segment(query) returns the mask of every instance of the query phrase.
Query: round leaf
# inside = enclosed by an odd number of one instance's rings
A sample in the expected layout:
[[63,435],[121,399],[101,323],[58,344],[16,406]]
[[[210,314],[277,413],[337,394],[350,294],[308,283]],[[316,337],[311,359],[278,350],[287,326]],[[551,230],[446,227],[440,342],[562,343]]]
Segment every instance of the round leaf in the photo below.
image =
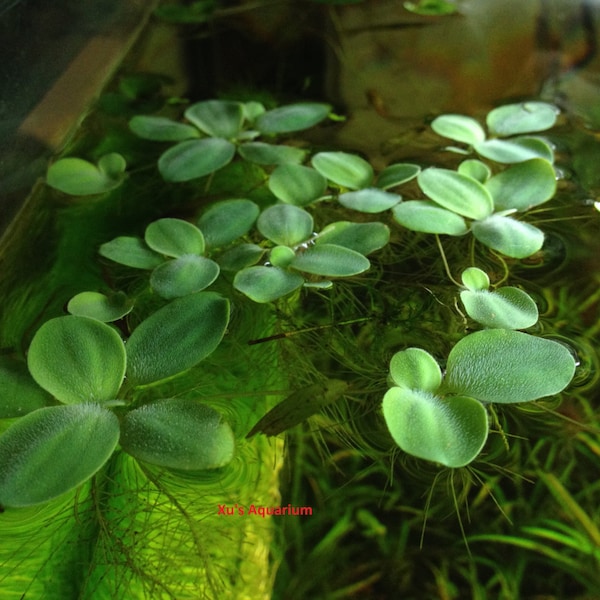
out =
[[21,418],[0,436],[0,506],[19,507],[44,503],[75,488],[93,476],[111,456],[119,439],[119,421],[113,413],[92,402],[68,406],[58,406],[39,409]]
[[176,142],[199,137],[199,132],[195,127],[174,121],[168,118],[155,116],[140,115],[132,118],[129,123],[130,129],[139,137],[146,139],[157,141],[167,141]]
[[227,245],[244,235],[249,231],[259,215],[260,209],[254,202],[246,199],[231,199],[218,202],[206,210],[198,220],[198,226],[203,234],[206,245],[210,248],[219,248]]
[[408,163],[396,163],[398,164],[387,165],[379,174],[377,178],[377,187],[383,189],[387,189],[398,186],[411,180],[419,174],[421,168],[417,165]]
[[475,119],[465,116],[453,114],[446,114],[438,117],[432,121],[431,126],[434,131],[439,135],[453,140],[471,145],[485,140],[486,136],[485,132],[482,127]]
[[161,297],[167,299],[173,299],[203,290],[213,283],[219,275],[220,270],[218,264],[212,260],[198,255],[188,254],[165,262],[155,268],[150,277],[150,284],[153,290]]
[[286,295],[301,287],[304,283],[304,279],[301,275],[287,271],[278,267],[254,266],[239,271],[235,276],[233,284],[236,289],[244,294],[254,301],[260,303],[270,302]]
[[544,240],[544,233],[534,226],[502,215],[493,215],[481,221],[472,222],[471,228],[473,236],[487,246],[502,253],[507,256],[514,258],[525,258],[532,255],[542,248]]
[[428,168],[418,174],[418,183],[425,194],[439,205],[463,216],[473,219],[482,219],[491,214],[493,210],[493,202],[490,193],[480,182],[472,178],[452,170],[437,168]]
[[254,124],[259,131],[264,134],[277,134],[293,132],[304,130],[312,127],[322,121],[329,115],[331,108],[330,104],[316,103],[298,103],[276,108],[259,115]]
[[265,209],[259,216],[257,222],[257,228],[264,237],[279,245],[295,246],[309,239],[313,232],[313,220],[311,215],[302,208],[286,204],[278,204]]
[[559,393],[570,383],[575,371],[575,361],[570,351],[563,345],[554,341],[507,329],[488,329],[467,335],[454,346],[448,357],[444,388],[453,393],[468,395],[485,402],[514,403],[530,401]]
[[143,240],[137,237],[121,236],[99,246],[99,254],[113,261],[130,267],[151,270],[163,262],[163,257],[149,248]]
[[20,417],[24,415],[47,405],[50,395],[33,380],[24,363],[4,356],[0,360],[0,419]]
[[442,380],[442,373],[439,364],[429,353],[422,349],[418,348],[410,348],[394,353],[390,362],[390,376],[394,383],[399,387],[427,392],[435,392],[441,384]]
[[459,215],[451,211],[441,207],[432,201],[410,200],[412,201],[403,202],[395,206],[392,210],[395,220],[409,230],[429,233],[444,234],[458,236],[465,234],[468,230],[465,220]]
[[186,118],[204,132],[213,137],[220,138],[231,139],[237,137],[242,127],[244,116],[243,105],[238,102],[218,100],[209,100],[196,103],[187,108],[184,114]]
[[67,311],[73,315],[87,317],[95,319],[102,322],[112,322],[120,319],[129,313],[133,308],[133,301],[129,300],[123,293],[119,293],[108,296],[99,292],[85,291],[76,295],[68,302]]
[[132,333],[127,343],[127,375],[134,385],[146,384],[172,376],[191,368],[212,353],[218,346],[225,332],[229,319],[229,301],[214,292],[198,292],[174,300],[154,313],[140,324]]
[[191,223],[180,219],[172,218],[163,218],[150,223],[145,230],[144,238],[148,246],[155,251],[168,256],[177,257],[187,254],[203,254],[205,247],[204,237],[201,231]]
[[307,153],[306,151],[300,148],[282,145],[277,145],[260,142],[249,142],[240,145],[237,152],[246,160],[257,164],[266,165],[297,164],[303,161]]
[[336,184],[351,189],[358,189],[366,187],[372,184],[374,176],[373,170],[370,164],[366,161],[358,156],[343,152],[321,152],[312,157],[312,166],[325,177]]
[[293,260],[296,255],[293,249],[287,246],[277,246],[272,248],[269,254],[269,260],[271,264],[277,267],[285,268],[288,267]]
[[210,138],[198,140],[190,140],[181,142],[169,149],[160,156],[158,163],[159,171],[165,180],[171,182],[183,182],[206,176],[220,169],[229,163],[233,159],[235,152],[235,146],[227,140],[219,138]]
[[355,275],[363,272],[369,269],[370,263],[368,259],[358,252],[345,247],[332,244],[320,244],[315,245],[296,255],[294,259],[290,262],[290,267],[300,271],[323,276],[334,277],[345,277]]
[[461,279],[465,287],[472,291],[480,291],[487,290],[491,284],[488,275],[483,271],[475,267],[469,267],[462,272]]
[[123,342],[115,330],[109,326],[94,319],[78,316],[66,316],[52,319],[43,324],[36,333],[31,343],[28,354],[28,366],[32,376],[39,385],[65,404],[96,401],[100,402],[110,400],[115,398],[123,380],[126,365],[125,348]]
[[232,460],[234,451],[234,437],[231,429],[218,412],[210,407],[188,399],[164,399],[147,404],[127,413],[122,423],[120,444],[125,451],[140,460],[156,465],[177,470],[194,471],[223,467]]
[[110,191],[118,187],[123,182],[126,165],[125,160],[121,155],[114,153],[101,158],[98,166],[79,158],[67,158],[59,159],[48,168],[46,180],[48,185],[65,193],[78,196],[94,195]]
[[393,387],[385,394],[382,407],[385,421],[394,440],[402,450],[414,456],[439,463],[451,468],[459,468],[472,462],[480,452],[486,442],[489,428],[486,410],[481,403],[472,398],[458,396],[445,399],[441,399],[427,392],[417,391],[404,388]]
[[489,179],[485,185],[493,197],[495,209],[497,211],[512,209],[523,211],[546,202],[554,196],[556,189],[556,175],[552,164],[545,159],[535,158],[515,164]]
[[327,180],[317,171],[307,166],[291,164],[285,164],[279,166],[274,170],[269,179],[268,186],[272,193],[280,200],[287,203],[299,206],[303,206],[309,204],[323,195],[327,187]]
[[517,163],[534,158],[541,158],[552,163],[554,159],[554,154],[552,148],[544,141],[538,138],[530,137],[521,137],[508,140],[490,139],[475,145],[475,149],[477,153],[484,157],[497,162],[507,164]]
[[222,271],[231,271],[236,272],[242,269],[256,264],[265,253],[265,249],[255,244],[240,244],[223,253],[217,261]]
[[522,290],[512,287],[503,287],[496,291],[463,291],[460,295],[468,315],[477,322],[488,328],[524,329],[532,326],[538,321],[538,309],[532,298]]
[[347,208],[366,213],[378,213],[392,208],[401,201],[401,196],[393,193],[386,192],[376,188],[365,188],[360,190],[341,194],[338,199],[340,203]]
[[483,184],[491,177],[491,170],[486,164],[479,160],[475,159],[468,159],[461,162],[457,170],[460,173],[476,180]]
[[557,108],[550,104],[542,102],[524,102],[520,103],[502,106],[492,110],[488,113],[486,121],[490,132],[499,136],[509,136],[518,134],[536,132],[546,130],[552,127],[555,123],[559,112]]
[[368,254],[382,248],[389,242],[390,236],[390,229],[384,224],[379,222],[361,223],[355,223],[347,221],[339,221],[328,225],[319,233],[315,241],[317,245],[324,243],[327,244],[333,244],[351,249],[364,255]]

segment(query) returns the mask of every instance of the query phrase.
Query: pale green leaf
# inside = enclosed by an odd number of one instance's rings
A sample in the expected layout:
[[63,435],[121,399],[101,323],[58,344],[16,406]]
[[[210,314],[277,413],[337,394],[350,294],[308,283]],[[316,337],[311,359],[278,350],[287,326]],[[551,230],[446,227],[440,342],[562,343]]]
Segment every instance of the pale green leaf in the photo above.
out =
[[201,231],[193,224],[181,219],[171,218],[163,218],[152,222],[147,227],[145,231],[144,238],[147,245],[153,250],[166,256],[177,257],[187,254],[195,254],[200,255],[204,253],[205,245],[204,237]]
[[471,229],[475,238],[487,246],[502,253],[507,256],[514,258],[525,258],[534,254],[543,247],[544,235],[542,231],[533,225],[502,215],[493,215],[481,221],[476,221],[471,224]]
[[290,267],[303,272],[329,277],[345,277],[355,275],[364,272],[370,267],[370,263],[368,259],[360,253],[345,247],[332,244],[318,244],[310,247],[304,251],[297,254],[290,264]]
[[116,293],[109,296],[98,292],[89,291],[85,291],[76,295],[70,299],[67,305],[68,312],[74,315],[93,318],[99,321],[108,323],[120,319],[129,313],[133,308],[133,301],[129,299],[122,293]]
[[320,152],[313,156],[312,161],[313,167],[329,180],[338,185],[351,189],[358,189],[367,187],[372,184],[374,177],[373,169],[369,163],[360,157],[353,154],[342,152]]
[[486,136],[485,132],[480,123],[471,117],[454,114],[446,114],[438,117],[433,120],[431,124],[432,129],[439,135],[465,144],[472,145],[485,140]]
[[507,105],[496,108],[489,112],[486,119],[487,126],[492,134],[500,136],[510,136],[518,134],[536,132],[550,129],[555,124],[559,111],[556,107],[550,104],[542,102],[529,101],[520,103]]
[[401,196],[393,193],[387,192],[377,188],[365,188],[360,190],[345,193],[340,195],[338,199],[340,203],[347,208],[358,211],[371,214],[385,211],[392,208],[401,201]]
[[321,197],[324,193],[327,187],[327,181],[324,176],[314,169],[303,165],[289,164],[284,164],[278,166],[272,173],[268,182],[268,186],[271,191],[277,198],[283,202],[299,206],[303,206],[307,205]]
[[244,110],[242,104],[238,102],[221,100],[207,100],[193,104],[186,109],[184,115],[188,120],[205,133],[215,138],[233,139],[237,137],[242,128],[244,117]]
[[203,290],[213,283],[219,275],[219,265],[213,260],[193,254],[186,254],[172,260],[168,260],[155,268],[150,277],[150,284],[153,290],[161,297],[167,299],[173,299]]
[[242,269],[236,274],[233,284],[236,289],[244,294],[254,301],[260,303],[270,302],[279,298],[287,295],[301,287],[304,282],[304,278],[299,274],[290,272],[275,266],[271,267],[265,266],[255,266]]
[[308,212],[301,208],[293,205],[285,204],[278,204],[265,209],[259,216],[257,222],[257,227],[260,233],[266,238],[279,245],[295,246],[307,240],[312,236],[313,230],[313,221],[312,217]]
[[161,255],[151,250],[141,238],[126,236],[120,236],[112,240],[101,245],[99,249],[99,254],[113,261],[130,267],[150,270],[162,263],[164,259]]
[[200,134],[197,128],[187,124],[181,123],[165,117],[145,115],[139,115],[132,118],[129,123],[130,130],[140,138],[157,141],[167,141],[178,142],[193,138],[198,138]]
[[392,210],[394,218],[398,223],[410,230],[428,233],[444,234],[458,236],[465,234],[468,230],[467,226],[463,217],[456,213],[441,207],[433,201],[423,200],[411,200],[396,205]]
[[399,387],[428,392],[435,392],[441,384],[442,380],[442,373],[439,365],[432,355],[420,348],[409,348],[398,352],[393,355],[390,362],[390,376],[394,383]]
[[247,199],[230,199],[217,202],[208,208],[200,217],[197,223],[204,236],[206,245],[211,249],[225,246],[248,233],[258,217],[260,210],[257,204]]
[[332,107],[328,104],[307,102],[288,105],[276,108],[265,112],[256,118],[254,125],[261,133],[270,135],[294,132],[308,129],[322,121],[329,115]]

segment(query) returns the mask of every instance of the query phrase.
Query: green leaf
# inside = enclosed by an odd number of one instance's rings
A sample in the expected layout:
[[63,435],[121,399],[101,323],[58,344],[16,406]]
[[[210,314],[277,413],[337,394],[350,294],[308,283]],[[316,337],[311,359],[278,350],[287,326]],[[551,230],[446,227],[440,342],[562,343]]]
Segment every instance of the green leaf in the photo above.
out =
[[399,387],[433,393],[438,389],[442,381],[442,373],[439,365],[435,359],[429,353],[422,349],[418,348],[410,348],[397,352],[393,355],[390,364],[390,376],[394,383]]
[[526,292],[514,287],[504,287],[492,292],[483,290],[479,291],[466,290],[460,293],[461,300],[469,316],[479,323],[488,328],[523,329],[533,326],[538,321],[538,309],[532,298]]
[[291,268],[312,274],[330,277],[345,277],[355,275],[363,272],[369,269],[370,263],[368,259],[358,252],[345,247],[332,244],[318,244],[310,247],[306,250],[297,254],[290,264]]
[[544,233],[535,226],[514,219],[510,217],[499,215],[493,215],[481,221],[476,221],[471,224],[471,229],[475,238],[487,246],[502,253],[507,256],[514,258],[525,258],[534,254],[542,247],[544,240]]
[[272,248],[269,254],[269,261],[272,265],[276,267],[287,268],[292,262],[296,255],[293,249],[287,246],[277,246]]
[[257,204],[247,199],[230,199],[217,202],[206,210],[200,217],[198,221],[198,226],[203,233],[205,242],[208,248],[217,248],[225,246],[248,233],[258,217],[260,210]]
[[241,131],[244,119],[243,105],[239,102],[219,100],[208,100],[196,103],[187,108],[184,115],[188,120],[201,130],[210,136],[216,138],[223,138],[227,140],[236,138]]
[[122,423],[120,443],[124,450],[139,460],[171,469],[191,471],[220,468],[226,465],[232,460],[234,452],[234,437],[231,428],[218,412],[212,408],[196,401],[185,399],[161,399],[126,413]]
[[397,205],[392,209],[394,219],[409,230],[429,233],[444,234],[458,236],[465,234],[468,230],[464,218],[454,212],[441,207],[432,201],[411,200]]
[[294,132],[309,129],[323,120],[329,115],[331,108],[330,104],[316,103],[297,103],[272,109],[258,116],[253,125],[263,134],[269,135]]
[[454,114],[447,114],[438,117],[432,121],[431,126],[434,131],[439,135],[465,144],[472,145],[484,141],[486,137],[485,132],[479,122],[470,117]]
[[377,188],[365,188],[360,190],[345,193],[340,195],[338,199],[340,203],[347,208],[358,211],[371,214],[385,211],[392,208],[402,200],[400,195],[383,191]]
[[42,408],[26,415],[13,424],[0,438],[0,506],[19,507],[44,503],[75,488],[93,476],[111,456],[119,440],[119,421],[113,413],[93,403]]
[[195,127],[174,121],[168,118],[156,116],[139,115],[132,118],[129,123],[130,130],[140,138],[157,141],[166,141],[177,142],[199,137],[199,131]]
[[479,268],[473,267],[469,267],[462,272],[461,279],[467,289],[473,291],[483,291],[488,289],[490,285],[490,280],[487,274]]
[[287,271],[278,267],[254,266],[239,271],[235,276],[233,284],[236,289],[244,294],[254,301],[260,303],[270,302],[286,295],[294,291],[303,285],[304,279],[301,275]]
[[72,297],[67,306],[67,311],[73,315],[92,318],[105,323],[115,321],[120,319],[129,313],[133,309],[134,303],[122,293],[116,293],[109,296],[98,292],[88,291],[84,291]]
[[320,232],[315,240],[315,244],[333,244],[351,249],[365,256],[384,247],[389,242],[390,236],[390,229],[384,224],[379,222],[361,223],[355,223],[347,221],[340,221],[332,223],[327,226]]
[[447,0],[419,0],[416,2],[405,1],[403,4],[404,8],[409,11],[420,15],[433,16],[437,16],[453,14],[457,12],[458,8],[454,3]]
[[358,156],[343,152],[320,152],[313,156],[312,161],[312,166],[325,177],[336,184],[351,189],[358,189],[370,186],[374,178],[374,173],[370,164],[365,160]]
[[418,165],[407,163],[397,163],[395,164],[389,165],[382,170],[377,177],[377,187],[381,189],[387,189],[398,186],[411,180],[418,175],[421,169]]
[[467,159],[460,163],[457,170],[462,174],[477,180],[484,185],[491,176],[491,170],[486,164],[479,160],[475,159]]
[[418,176],[418,183],[425,194],[439,205],[463,216],[473,219],[483,219],[492,213],[493,209],[492,197],[485,187],[477,180],[452,170],[431,167],[420,172]]
[[552,163],[554,160],[554,154],[552,148],[544,141],[539,138],[533,137],[519,137],[508,140],[490,139],[475,145],[475,149],[477,153],[484,157],[497,162],[507,164],[517,163],[534,158],[541,158]]
[[133,385],[143,385],[173,376],[194,366],[213,352],[221,342],[229,321],[229,301],[214,292],[198,292],[174,300],[154,313],[140,324],[132,333],[127,343],[127,374]]
[[201,231],[191,223],[180,219],[172,218],[163,218],[150,223],[145,230],[144,238],[147,245],[153,250],[164,255],[174,257],[179,257],[188,254],[195,254],[200,255],[204,253],[205,247],[204,237]]
[[0,419],[20,417],[30,412],[46,406],[52,397],[34,381],[24,363],[2,355],[0,359]]
[[212,260],[198,255],[188,254],[165,262],[155,268],[150,277],[150,284],[153,290],[161,297],[167,299],[172,299],[184,296],[205,289],[217,279],[220,270],[218,264]]
[[299,148],[283,145],[277,145],[260,142],[247,142],[239,146],[238,153],[246,160],[257,164],[266,165],[297,164],[302,163],[308,151]]
[[264,237],[279,245],[295,246],[307,240],[312,236],[313,230],[313,220],[311,215],[302,208],[286,204],[278,204],[265,209],[259,216],[257,222],[257,228]]
[[60,159],[51,165],[47,172],[46,181],[49,186],[71,195],[81,196],[101,194],[112,190],[120,186],[125,177],[126,161],[120,154],[112,153],[101,158],[96,165],[79,158],[66,158]]
[[236,272],[242,269],[256,264],[265,253],[265,249],[255,244],[241,244],[228,250],[218,257],[217,261],[222,271],[231,271]]
[[550,104],[542,102],[530,102],[532,101],[502,106],[492,110],[488,113],[486,121],[489,129],[492,134],[500,136],[510,136],[518,134],[536,132],[550,129],[555,124],[559,111],[556,107]]
[[558,342],[507,329],[488,329],[467,335],[454,346],[448,357],[444,387],[449,393],[466,394],[484,402],[513,403],[530,401],[559,393],[570,383],[575,371],[575,361],[570,350]]
[[121,236],[99,246],[99,254],[113,261],[130,267],[151,270],[163,262],[163,257],[149,248],[141,238],[125,236]]
[[451,468],[463,467],[473,461],[480,452],[486,442],[489,428],[487,414],[482,404],[473,398],[457,396],[445,399],[441,399],[427,392],[397,387],[393,387],[384,395],[382,409],[387,426],[394,440],[402,450],[416,457],[435,462]]
[[280,200],[287,203],[299,206],[303,206],[307,205],[321,197],[327,188],[327,180],[317,171],[307,166],[291,164],[278,165],[269,178],[268,186],[272,193]]
[[123,380],[126,365],[125,348],[123,342],[115,330],[109,326],[94,319],[78,316],[66,316],[52,319],[44,323],[37,331],[31,343],[28,354],[28,366],[32,376],[39,385],[65,404],[71,404],[85,402],[102,402],[115,398]]
[[227,140],[219,138],[207,138],[207,139],[183,141],[170,148],[160,156],[158,163],[159,170],[164,179],[169,182],[181,182],[188,181],[206,176],[220,169],[231,162],[235,153],[235,145]]
[[556,189],[556,173],[551,163],[544,159],[535,158],[513,165],[489,179],[485,185],[493,197],[495,209],[497,211],[512,209],[523,211],[546,202],[554,196]]

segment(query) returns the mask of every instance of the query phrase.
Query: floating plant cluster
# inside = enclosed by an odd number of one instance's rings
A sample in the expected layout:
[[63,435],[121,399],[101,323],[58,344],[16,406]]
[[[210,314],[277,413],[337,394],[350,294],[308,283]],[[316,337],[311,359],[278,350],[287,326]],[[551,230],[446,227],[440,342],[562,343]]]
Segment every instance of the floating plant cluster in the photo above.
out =
[[[158,170],[168,185],[205,178],[207,189],[215,173],[238,159],[262,168],[272,202],[264,208],[244,197],[214,201],[193,221],[162,217],[148,224],[142,237],[120,236],[101,244],[99,254],[113,263],[145,273],[146,290],[159,299],[159,308],[130,330],[116,326],[136,311],[136,298],[119,289],[108,295],[95,291],[80,292],[68,302],[69,315],[46,321],[34,335],[27,356],[28,373],[20,368],[1,370],[3,418],[18,418],[0,437],[0,505],[19,506],[43,503],[75,487],[96,474],[118,446],[138,460],[179,471],[223,468],[234,456],[234,434],[222,415],[198,401],[159,397],[143,402],[132,401],[131,390],[146,388],[193,368],[217,348],[229,327],[230,309],[242,295],[257,303],[274,304],[303,290],[332,288],[336,281],[369,271],[369,255],[387,246],[393,228],[437,235],[472,236],[485,247],[513,259],[527,258],[542,249],[545,233],[525,220],[527,211],[550,200],[557,190],[552,146],[537,134],[554,126],[558,110],[542,102],[528,102],[495,108],[487,116],[487,131],[477,120],[461,115],[443,115],[431,122],[434,131],[458,144],[448,149],[466,156],[456,170],[405,163],[391,164],[376,174],[366,159],[341,151],[310,152],[278,140],[316,125],[331,115],[329,104],[301,103],[268,110],[260,103],[211,100],[190,105],[181,121],[159,116],[135,116],[129,128],[149,144],[170,144],[158,157]],[[538,323],[536,302],[521,288],[491,286],[488,274],[475,265],[464,270],[458,293],[467,316],[481,328],[462,337],[443,360],[444,372],[435,358],[421,348],[405,348],[393,354],[389,369],[389,388],[383,399],[383,418],[394,441],[406,453],[450,467],[466,466],[481,453],[489,433],[488,404],[528,402],[560,393],[571,382],[577,362],[566,345],[522,331]],[[125,157],[111,152],[94,164],[80,158],[60,158],[48,168],[47,185],[67,194],[92,197],[115,190],[128,176]],[[346,218],[314,228],[319,209],[339,205]],[[347,385],[341,381],[328,396],[341,394]]]

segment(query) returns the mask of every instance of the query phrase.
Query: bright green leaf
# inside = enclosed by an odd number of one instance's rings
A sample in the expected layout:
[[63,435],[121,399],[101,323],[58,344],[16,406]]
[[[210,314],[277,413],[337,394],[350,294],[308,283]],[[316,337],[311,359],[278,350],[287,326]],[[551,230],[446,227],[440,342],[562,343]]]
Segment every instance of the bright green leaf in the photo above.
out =
[[477,153],[484,157],[497,162],[507,164],[517,163],[534,158],[541,158],[552,163],[554,159],[554,154],[552,149],[548,143],[538,137],[523,137],[511,138],[510,140],[490,139],[475,145],[475,149]]
[[401,196],[375,188],[365,188],[360,190],[345,193],[340,195],[338,199],[340,203],[347,208],[358,211],[371,214],[385,211],[390,209],[401,201]]
[[546,202],[554,196],[556,189],[556,174],[551,163],[541,158],[534,158],[513,165],[489,179],[485,184],[493,198],[496,211],[512,209],[523,211]]
[[273,172],[269,179],[268,186],[271,191],[277,198],[283,202],[299,206],[303,206],[307,205],[321,197],[327,188],[327,181],[324,176],[314,169],[306,166],[293,164],[284,164],[278,166]]
[[277,246],[272,248],[269,254],[269,261],[272,265],[276,267],[287,268],[291,263],[296,255],[293,249],[287,246]]
[[247,199],[231,199],[217,202],[206,210],[200,217],[197,224],[204,236],[206,245],[211,249],[225,246],[246,234],[251,228],[259,215],[260,209],[255,203]]
[[144,115],[140,115],[132,118],[129,123],[130,128],[137,136],[147,140],[177,142],[199,137],[199,131],[193,126],[177,122],[164,117]]
[[412,201],[403,202],[395,206],[392,210],[395,220],[403,226],[410,230],[428,233],[444,234],[458,236],[465,234],[468,230],[464,218],[454,212],[441,207],[432,201],[410,200]]
[[313,220],[311,215],[302,208],[286,204],[278,204],[265,209],[259,216],[257,222],[257,228],[263,236],[278,245],[295,246],[307,240],[312,236],[313,230]]
[[169,149],[160,156],[158,163],[159,170],[164,179],[169,182],[181,182],[188,181],[206,176],[220,169],[232,161],[235,153],[235,145],[227,140],[219,138],[207,138],[205,139],[183,141]]
[[471,145],[484,141],[486,137],[485,132],[479,122],[470,117],[454,114],[446,114],[438,117],[433,120],[431,124],[432,129],[439,135],[453,140]]
[[193,104],[187,108],[184,114],[185,118],[187,119],[202,131],[215,138],[223,138],[227,140],[236,138],[242,128],[244,117],[244,112],[242,104],[238,102],[221,100],[208,100]]
[[544,240],[544,233],[534,226],[506,216],[498,215],[492,215],[482,221],[476,221],[471,224],[471,229],[475,238],[487,246],[502,253],[507,256],[514,258],[525,258],[532,255],[542,248]]
[[196,401],[185,399],[161,399],[142,406],[127,413],[123,419],[120,442],[124,450],[139,460],[171,469],[191,471],[220,468],[226,465],[232,460],[234,451],[234,437],[231,428],[218,412],[212,408]]
[[174,300],[145,319],[132,333],[127,343],[127,376],[134,385],[148,384],[178,374],[194,366],[213,352],[220,343],[229,322],[229,301],[214,292],[198,292]]
[[360,253],[345,247],[332,244],[318,244],[310,247],[306,250],[297,254],[290,264],[290,267],[303,272],[329,277],[345,277],[355,275],[364,272],[370,267],[370,263],[368,259]]
[[433,393],[438,389],[442,381],[442,373],[439,365],[432,355],[420,348],[409,348],[398,352],[393,355],[390,364],[390,376],[394,383],[399,387]]
[[191,223],[181,219],[171,218],[163,218],[150,223],[145,230],[144,238],[147,245],[153,250],[166,256],[177,257],[187,254],[195,254],[200,255],[204,253],[205,247],[204,237],[201,231]]
[[163,262],[163,257],[149,248],[143,240],[137,237],[121,236],[99,246],[99,254],[113,261],[130,267],[151,270]]
[[192,254],[186,254],[172,260],[168,260],[154,269],[150,277],[150,284],[153,290],[161,297],[167,299],[173,299],[203,290],[213,283],[219,275],[219,265],[214,261],[204,257]]
[[42,408],[22,417],[0,436],[0,506],[19,507],[45,503],[75,488],[93,476],[111,456],[119,439],[119,424],[117,416],[93,402],[73,405]]
[[329,180],[338,185],[351,189],[358,189],[370,186],[374,178],[374,173],[370,164],[365,160],[360,157],[353,154],[342,152],[320,152],[313,156],[312,161],[313,167]]
[[260,303],[270,302],[284,296],[289,294],[303,285],[304,279],[301,275],[287,271],[278,267],[254,266],[239,271],[235,276],[233,284],[236,289],[244,294],[254,301]]
[[126,365],[125,350],[123,342],[115,330],[109,326],[94,319],[78,316],[66,316],[52,319],[44,323],[37,331],[32,340],[28,354],[28,367],[33,377],[39,385],[65,404],[110,400],[115,398],[123,380]]
[[560,393],[570,383],[575,371],[575,361],[570,350],[558,342],[516,331],[504,329],[488,329],[467,335],[454,346],[448,357],[444,388],[451,393],[468,395],[485,402],[514,403],[530,401]]
[[482,404],[473,398],[457,396],[443,399],[427,392],[397,387],[392,387],[384,396],[382,408],[387,426],[394,440],[402,450],[416,457],[435,462],[451,468],[457,468],[467,465],[477,457],[486,442],[489,428],[487,414]]
[[397,163],[395,164],[389,165],[380,172],[377,178],[377,187],[381,189],[387,189],[398,186],[411,180],[418,175],[421,169],[418,165],[407,163]]
[[532,102],[532,101],[502,106],[492,110],[488,113],[486,121],[489,129],[492,134],[505,137],[525,133],[529,133],[541,131],[549,129],[555,124],[559,112],[557,108],[550,104],[542,102]]
[[294,132],[309,129],[323,120],[327,117],[331,110],[330,104],[316,103],[298,103],[280,107],[267,111],[256,118],[254,125],[262,134],[270,135]]
[[462,174],[470,177],[478,181],[484,185],[491,175],[491,171],[489,167],[481,161],[476,159],[467,159],[459,164],[457,171]]
[[283,145],[277,145],[260,142],[249,142],[240,145],[237,152],[246,160],[257,164],[266,165],[297,164],[302,163],[308,151],[299,148]]
[[487,274],[479,268],[473,267],[469,267],[462,272],[461,279],[465,287],[472,291],[481,291],[488,290],[490,284],[490,280]]
[[442,207],[469,218],[474,219],[483,219],[492,213],[493,209],[492,197],[485,187],[477,180],[452,170],[431,167],[420,172],[418,176],[418,183],[425,194]]
[[320,232],[315,240],[315,244],[333,244],[349,248],[366,256],[371,253],[384,247],[389,242],[390,236],[390,229],[384,224],[379,222],[361,223],[355,223],[347,221],[341,221],[332,223],[327,226]]
[[88,291],[84,291],[72,297],[67,306],[67,311],[73,315],[92,318],[106,323],[118,320],[128,314],[133,308],[133,301],[129,299],[122,293],[116,293],[109,296],[98,292]]

